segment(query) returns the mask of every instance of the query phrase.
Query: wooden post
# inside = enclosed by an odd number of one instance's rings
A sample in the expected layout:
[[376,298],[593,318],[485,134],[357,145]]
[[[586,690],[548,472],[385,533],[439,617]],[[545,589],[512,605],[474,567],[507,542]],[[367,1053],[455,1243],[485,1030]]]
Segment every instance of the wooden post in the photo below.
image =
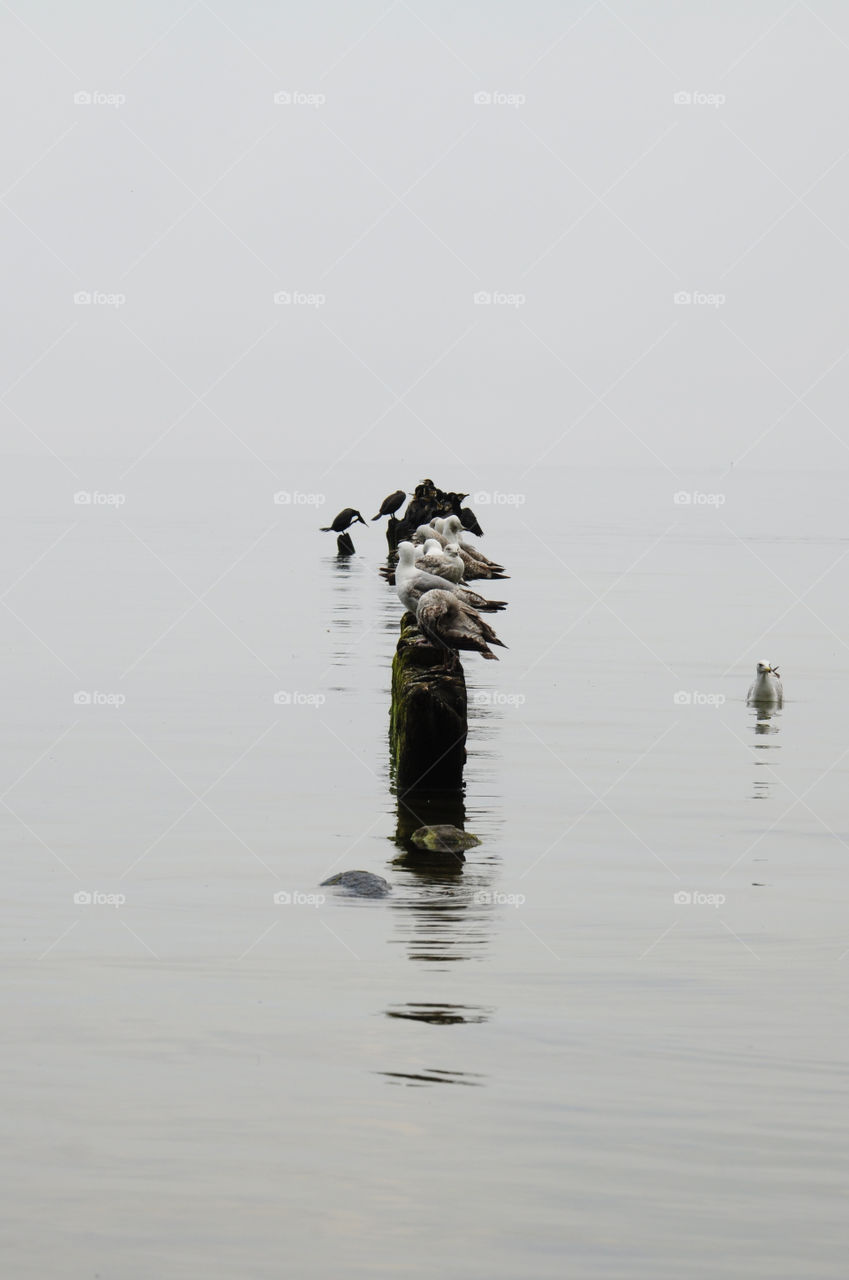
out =
[[393,660],[390,738],[396,784],[400,792],[416,788],[441,789],[460,789],[466,756],[467,702],[464,675],[459,661],[450,673],[442,670],[445,652],[426,643],[413,615],[406,611],[401,620],[401,633]]

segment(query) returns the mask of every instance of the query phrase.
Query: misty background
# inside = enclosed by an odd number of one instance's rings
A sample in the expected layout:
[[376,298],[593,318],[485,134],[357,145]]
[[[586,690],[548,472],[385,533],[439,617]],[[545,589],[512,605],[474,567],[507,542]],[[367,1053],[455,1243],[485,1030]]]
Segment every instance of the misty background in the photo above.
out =
[[[48,485],[65,463],[99,484],[144,490],[153,464],[175,458],[234,457],[304,490],[327,488],[345,505],[343,464],[350,450],[363,464],[398,458],[411,482],[443,457],[456,465],[450,485],[471,488],[487,464],[521,466],[526,488],[537,465],[616,463],[685,473],[688,468],[846,466],[846,342],[849,271],[846,105],[849,16],[838,4],[637,4],[430,4],[212,5],[36,4],[7,9],[3,21],[9,64],[2,90],[7,121],[2,218],[6,313],[3,353],[6,452],[41,459]],[[78,291],[124,296],[123,305],[74,305]],[[323,297],[322,303],[274,304],[275,293]],[[721,303],[674,304],[679,292],[724,298]],[[524,300],[475,305],[480,291]]]
[[[846,426],[849,283],[849,10],[835,3],[563,3],[54,3],[4,4],[3,331],[0,355],[5,551],[0,813],[7,905],[0,922],[7,975],[5,1081],[15,1098],[6,1166],[13,1274],[277,1280],[283,1258],[292,1274],[560,1280],[567,1260],[592,1279],[845,1280],[847,772]],[[402,605],[376,572],[386,556],[385,525],[369,522],[385,495],[424,479],[472,495],[487,555],[506,565],[510,580],[473,585],[510,606],[496,615],[500,662],[464,661],[469,698],[468,760],[458,819],[483,842],[450,874],[397,862],[399,813],[388,759],[390,675]],[[293,905],[331,873],[359,866],[392,881],[388,899]],[[745,695],[760,657],[781,665],[784,709],[749,708]],[[361,509],[348,559],[320,528],[346,505]]]

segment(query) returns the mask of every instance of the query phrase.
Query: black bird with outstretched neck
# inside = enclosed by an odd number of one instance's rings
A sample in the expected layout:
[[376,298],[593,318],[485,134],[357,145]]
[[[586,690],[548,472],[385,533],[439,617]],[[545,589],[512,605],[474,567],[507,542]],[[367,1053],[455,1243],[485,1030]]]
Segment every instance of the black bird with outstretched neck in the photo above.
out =
[[352,508],[345,508],[337,515],[331,525],[326,527],[321,527],[320,531],[342,533],[358,521],[367,526],[367,522],[362,517],[358,511]]
[[407,495],[405,490],[398,490],[386,497],[381,505],[379,512],[371,520],[376,521],[385,515],[392,516],[401,507]]

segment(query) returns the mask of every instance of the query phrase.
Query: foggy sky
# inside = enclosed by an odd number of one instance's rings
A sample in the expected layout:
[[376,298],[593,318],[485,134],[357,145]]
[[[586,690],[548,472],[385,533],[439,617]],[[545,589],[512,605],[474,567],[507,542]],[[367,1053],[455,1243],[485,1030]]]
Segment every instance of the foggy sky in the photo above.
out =
[[[849,12],[835,3],[766,4],[401,2],[292,4],[24,4],[19,1],[1,17],[9,65],[2,89],[5,100],[3,419],[7,453],[42,459],[46,472],[62,471],[61,459],[220,457],[304,466],[305,484],[351,457],[366,463],[398,455],[400,434],[414,436],[436,462],[510,467],[511,478],[564,462],[665,468],[846,466],[849,276],[846,96],[849,68]],[[123,305],[74,303],[79,292],[124,296]],[[114,100],[74,102],[80,93]]]

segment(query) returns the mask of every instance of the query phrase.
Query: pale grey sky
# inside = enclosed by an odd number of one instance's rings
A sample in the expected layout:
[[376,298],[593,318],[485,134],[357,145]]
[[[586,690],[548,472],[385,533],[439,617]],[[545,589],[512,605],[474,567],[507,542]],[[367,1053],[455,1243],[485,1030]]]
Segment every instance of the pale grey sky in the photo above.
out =
[[[6,451],[42,458],[49,473],[64,459],[228,456],[304,466],[305,484],[353,444],[360,463],[398,454],[398,432],[416,433],[427,457],[509,464],[511,477],[540,465],[613,463],[669,468],[847,466],[845,411],[849,373],[849,128],[849,10],[836,3],[483,3],[199,3],[17,5],[4,8],[6,153],[2,224],[6,282],[2,374]],[[74,304],[79,291],[125,300]]]

